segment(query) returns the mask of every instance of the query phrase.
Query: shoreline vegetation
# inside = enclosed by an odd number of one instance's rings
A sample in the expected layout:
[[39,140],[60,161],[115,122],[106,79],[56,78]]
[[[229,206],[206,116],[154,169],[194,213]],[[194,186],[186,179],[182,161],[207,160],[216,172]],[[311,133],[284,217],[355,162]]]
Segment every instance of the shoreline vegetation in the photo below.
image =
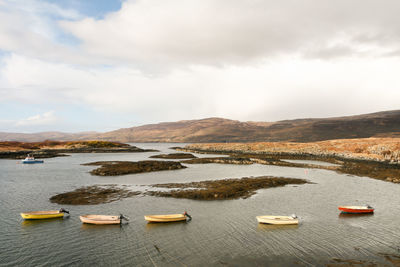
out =
[[157,171],[182,169],[187,167],[183,165],[179,162],[173,161],[163,161],[148,160],[144,161],[139,161],[135,162],[125,161],[103,161],[81,164],[85,166],[100,166],[100,167],[89,172],[93,175],[102,176],[114,176],[132,174]]
[[[400,183],[400,138],[368,138],[366,139],[357,139],[335,140],[312,143],[290,143],[286,142],[268,143],[226,143],[204,144],[190,144],[183,148],[176,148],[176,150],[195,153],[228,155],[228,157],[201,158],[186,160],[181,162],[187,164],[205,164],[209,163],[232,164],[252,164],[256,163],[260,164],[290,167],[315,168],[331,170],[351,175],[363,176],[395,183]],[[337,166],[327,166],[315,164],[299,163],[288,162],[284,160],[314,160],[328,162]]]
[[136,152],[157,152],[157,150],[147,149],[143,149],[127,144],[117,142],[99,141],[73,141],[67,142],[55,141],[33,142],[29,143],[23,142],[5,141],[7,142],[0,142],[0,159],[21,159],[25,158],[27,154],[30,154],[36,158],[50,158],[64,156],[69,156],[62,153],[113,153]]
[[[303,179],[279,177],[267,176],[262,176],[258,177],[251,177],[237,178],[218,180],[210,180],[198,182],[157,184],[149,185],[150,187],[164,189],[159,191],[130,191],[127,186],[107,185],[101,185],[85,186],[72,191],[55,195],[50,198],[50,202],[59,204],[78,205],[93,205],[107,203],[139,195],[161,197],[183,198],[195,200],[228,200],[241,198],[245,199],[255,194],[257,190],[275,187],[279,187],[291,184],[295,185],[309,183],[308,181]],[[164,190],[166,188],[171,190]]]

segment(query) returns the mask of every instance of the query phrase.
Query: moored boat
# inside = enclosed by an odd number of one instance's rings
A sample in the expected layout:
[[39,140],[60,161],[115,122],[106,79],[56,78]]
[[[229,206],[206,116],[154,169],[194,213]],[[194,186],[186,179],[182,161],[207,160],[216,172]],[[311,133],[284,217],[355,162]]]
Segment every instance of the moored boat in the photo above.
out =
[[175,214],[157,215],[145,215],[144,217],[146,221],[151,222],[174,222],[183,221],[187,220],[187,218],[191,219],[191,217],[186,211],[182,214]]
[[338,209],[343,213],[352,213],[356,214],[365,213],[372,213],[374,212],[374,208],[368,205],[364,205],[366,206],[339,206]]
[[22,161],[23,164],[29,164],[40,163],[44,163],[44,161],[42,160],[36,160],[33,156],[32,157],[29,153],[26,158],[23,160]]
[[69,215],[69,211],[62,209],[58,210],[39,211],[25,212],[21,213],[21,217],[24,219],[45,219],[58,218],[63,217],[65,213],[68,213]]
[[258,223],[268,224],[283,225],[289,225],[298,224],[299,222],[298,218],[296,215],[286,216],[278,216],[270,215],[266,215],[264,216],[256,216]]
[[121,224],[123,219],[128,221],[129,219],[122,215],[122,214],[120,215],[82,215],[80,216],[80,220],[84,223],[90,224],[103,225],[117,224]]

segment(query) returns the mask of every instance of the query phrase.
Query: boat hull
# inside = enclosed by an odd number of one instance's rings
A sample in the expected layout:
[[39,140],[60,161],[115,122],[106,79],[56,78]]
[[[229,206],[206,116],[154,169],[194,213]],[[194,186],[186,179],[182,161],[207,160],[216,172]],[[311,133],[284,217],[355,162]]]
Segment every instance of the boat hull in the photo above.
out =
[[59,218],[64,216],[64,212],[54,211],[40,211],[36,212],[29,212],[21,213],[21,217],[24,219],[28,220],[47,219],[55,218]]
[[338,209],[343,213],[359,214],[372,213],[374,212],[374,209],[369,207],[359,206],[339,206]]
[[295,225],[299,223],[298,219],[290,216],[273,216],[268,215],[264,216],[257,216],[256,218],[259,224],[260,223],[264,224],[283,225]]
[[144,216],[145,220],[149,222],[155,222],[159,223],[166,222],[173,222],[184,221],[186,220],[186,216],[182,214],[169,214],[167,215],[148,215]]
[[25,161],[27,160],[22,160],[22,163],[25,164],[33,164],[40,163],[44,163],[44,161],[42,160],[33,160]]
[[106,225],[117,224],[121,224],[121,221],[120,216],[108,215],[84,215],[80,216],[80,221],[81,219],[82,223],[100,225]]

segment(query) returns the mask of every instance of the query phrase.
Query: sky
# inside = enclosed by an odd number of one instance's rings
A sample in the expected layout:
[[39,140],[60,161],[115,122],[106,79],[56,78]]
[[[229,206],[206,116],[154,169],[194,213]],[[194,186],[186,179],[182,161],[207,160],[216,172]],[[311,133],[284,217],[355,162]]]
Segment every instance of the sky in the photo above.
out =
[[219,117],[243,121],[275,121],[288,119],[344,116],[399,109],[400,95],[400,1],[396,0],[248,0],[23,0],[0,0],[0,132],[22,132],[61,131],[66,132],[97,131],[101,132],[159,122]]

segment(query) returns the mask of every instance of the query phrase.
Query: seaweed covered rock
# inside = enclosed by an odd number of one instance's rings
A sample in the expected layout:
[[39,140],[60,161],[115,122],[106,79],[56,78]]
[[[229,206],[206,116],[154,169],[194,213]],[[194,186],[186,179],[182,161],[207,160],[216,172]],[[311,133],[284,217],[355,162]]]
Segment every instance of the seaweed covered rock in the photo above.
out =
[[116,186],[117,185],[93,185],[79,188],[73,191],[63,193],[55,195],[50,198],[50,202],[59,204],[76,205],[92,205],[112,202],[125,198],[134,196],[140,194],[140,192],[131,191],[128,189]]
[[102,166],[98,168],[91,171],[90,173],[94,175],[103,176],[113,176],[131,174],[146,172],[160,171],[165,170],[173,170],[187,168],[179,162],[171,161],[155,161],[149,160],[147,161],[140,161],[136,162],[124,161],[104,161],[82,164],[88,166]]
[[238,178],[219,180],[214,180],[197,182],[183,183],[153,184],[152,187],[163,188],[169,188],[174,189],[169,191],[161,190],[163,191],[150,191],[146,192],[147,195],[163,197],[183,198],[199,200],[220,200],[231,199],[246,198],[254,194],[256,190],[267,188],[283,186],[290,184],[304,184],[309,182],[303,179],[290,178],[266,176],[260,176],[262,177]]

